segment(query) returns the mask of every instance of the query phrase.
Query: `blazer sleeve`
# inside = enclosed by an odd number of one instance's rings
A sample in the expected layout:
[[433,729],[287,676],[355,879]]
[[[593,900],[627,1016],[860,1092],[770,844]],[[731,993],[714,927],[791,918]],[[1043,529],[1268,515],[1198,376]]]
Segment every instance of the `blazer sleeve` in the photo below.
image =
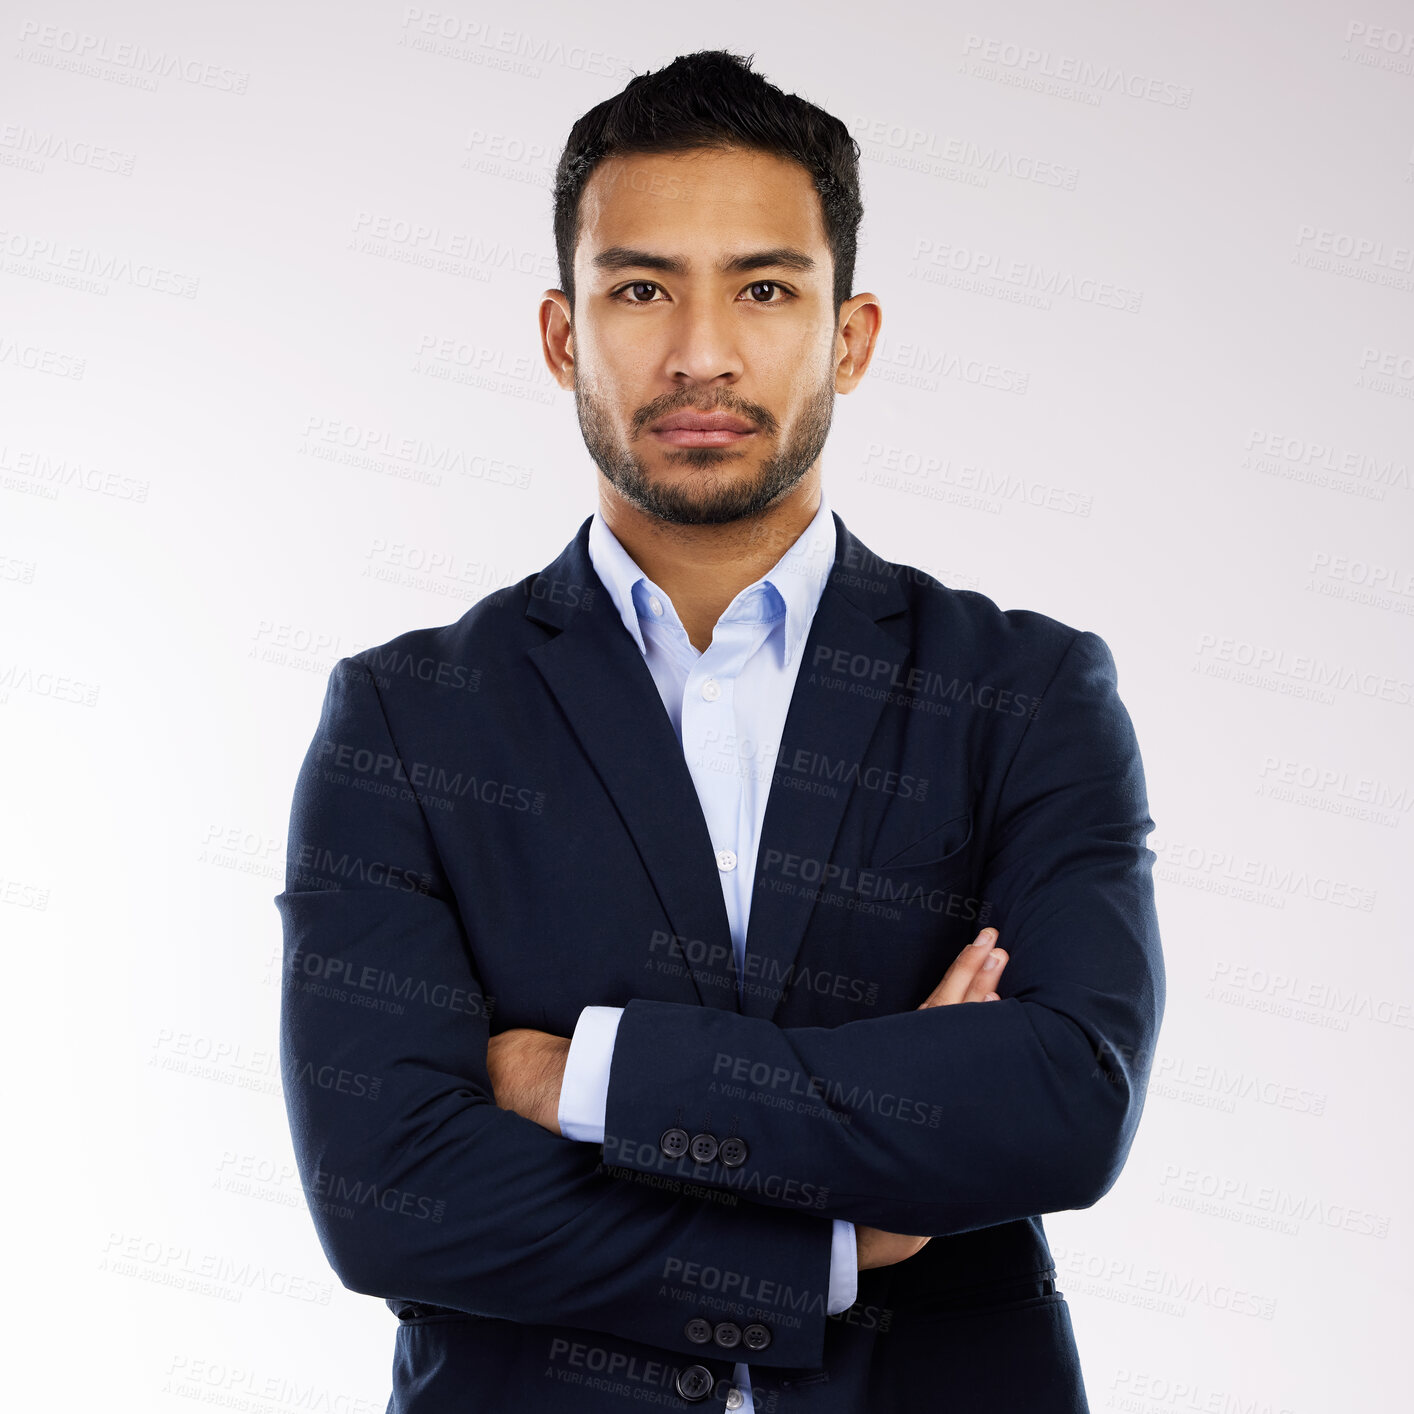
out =
[[1080,631],[1068,644],[1003,774],[980,888],[984,910],[1010,957],[994,1003],[952,1005],[822,1027],[786,1027],[731,1012],[653,1000],[630,1000],[619,1023],[606,1109],[605,1159],[623,1167],[653,1170],[657,1135],[676,1121],[691,1130],[707,1113],[746,1142],[747,1158],[734,1172],[716,1164],[697,1170],[700,1182],[721,1184],[763,1206],[789,1206],[792,1179],[826,1195],[818,1211],[895,1232],[937,1237],[1043,1213],[1091,1206],[1115,1183],[1140,1119],[1166,994],[1147,835],[1152,828],[1136,734],[1118,694],[1114,658],[1099,635]]
[[599,1148],[574,1142],[496,1104],[486,1066],[491,1017],[463,924],[416,795],[408,786],[373,677],[366,665],[345,657],[330,675],[319,724],[299,772],[291,811],[285,890],[274,899],[284,926],[280,1052],[284,1094],[299,1172],[321,1245],[340,1281],[353,1291],[534,1324],[559,1324],[605,1332],[701,1358],[683,1328],[700,1307],[737,1286],[758,1310],[781,1310],[782,1320],[759,1316],[772,1338],[752,1363],[810,1367],[822,1364],[833,1232],[829,1218],[693,1196],[607,1172]]
[[[581,1011],[563,1073],[558,1118],[561,1134],[578,1141],[603,1145],[605,1110],[615,1034],[622,1007],[590,1006]],[[854,1305],[857,1298],[858,1259],[857,1238],[853,1223],[835,1218],[829,1279],[830,1297],[826,1314],[839,1314]]]

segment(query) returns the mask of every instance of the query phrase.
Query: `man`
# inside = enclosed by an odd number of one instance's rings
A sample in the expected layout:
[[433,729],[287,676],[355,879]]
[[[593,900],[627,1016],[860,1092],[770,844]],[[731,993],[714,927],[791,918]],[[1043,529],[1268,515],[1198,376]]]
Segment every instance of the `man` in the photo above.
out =
[[562,289],[546,291],[539,318],[546,363],[575,402],[598,480],[599,507],[552,563],[444,627],[415,630],[337,663],[294,795],[285,892],[282,1069],[295,1149],[321,1243],[345,1286],[384,1299],[398,1316],[391,1411],[607,1411],[639,1407],[1046,1414],[1087,1409],[1068,1308],[1056,1285],[1041,1215],[1094,1204],[1118,1178],[1138,1123],[1165,995],[1141,758],[1104,640],[878,558],[827,507],[820,472],[833,401],[864,377],[881,324],[878,299],[850,291],[859,218],[857,149],[839,120],[767,83],[736,55],[705,51],[638,78],[574,125],[557,173],[555,225]]

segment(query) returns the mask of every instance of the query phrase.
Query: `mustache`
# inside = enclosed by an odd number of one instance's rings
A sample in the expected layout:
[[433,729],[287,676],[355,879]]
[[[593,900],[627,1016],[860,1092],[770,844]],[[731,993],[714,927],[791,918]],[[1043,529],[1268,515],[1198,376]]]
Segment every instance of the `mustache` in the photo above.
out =
[[637,437],[651,424],[678,411],[691,411],[705,414],[720,411],[738,416],[752,423],[762,432],[773,432],[777,430],[776,420],[769,410],[758,404],[736,398],[726,399],[719,396],[714,400],[706,403],[677,395],[656,400],[640,409],[633,418],[631,435]]

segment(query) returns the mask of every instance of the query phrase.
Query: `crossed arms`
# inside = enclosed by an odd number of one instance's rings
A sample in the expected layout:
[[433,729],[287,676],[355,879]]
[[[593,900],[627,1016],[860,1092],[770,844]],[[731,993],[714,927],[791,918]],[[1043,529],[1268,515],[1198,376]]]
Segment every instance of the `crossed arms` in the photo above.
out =
[[[327,739],[397,756],[376,683],[356,658],[337,664],[296,787],[288,842],[291,862],[304,846],[392,862],[429,880],[426,894],[365,887],[305,887],[292,866],[277,901],[286,940],[280,1054],[292,1138],[317,1231],[331,1265],[348,1288],[509,1319],[598,1330],[695,1356],[701,1352],[682,1335],[685,1306],[662,1292],[703,1290],[703,1274],[797,1315],[751,1363],[805,1367],[822,1363],[833,1218],[896,1233],[931,1237],[1093,1203],[1114,1183],[1135,1134],[1163,1005],[1164,983],[1146,837],[1150,822],[1138,749],[1104,641],[1086,632],[1074,637],[1005,771],[981,887],[1009,953],[1004,995],[989,1005],[942,1005],[825,1028],[790,1028],[716,1009],[635,998],[621,1016],[607,1098],[605,1150],[567,1140],[498,1102],[488,1067],[489,1016],[453,895],[417,801],[371,796],[324,774],[319,744]],[[660,1133],[706,1105],[723,1056],[762,1066],[794,1095],[816,1094],[851,1122],[831,1123],[797,1110],[744,1105],[748,1176],[791,1174],[828,1196],[808,1212],[767,1183],[731,1187],[748,1201],[727,1205],[606,1173],[603,1166],[653,1173]],[[305,984],[333,959],[344,976],[370,965],[417,977],[429,994],[465,997],[465,1006],[410,1005],[395,1013],[355,1008]],[[858,1095],[913,1096],[938,1123],[906,1123]],[[324,1198],[349,1185],[376,1186],[381,1200],[349,1207]],[[442,1205],[437,1223],[417,1219],[418,1199]]]
[[[488,1067],[498,1105],[519,1113],[555,1134],[561,1134],[562,1090],[570,1054],[570,1040],[529,1028],[513,1028],[489,1038]],[[997,945],[997,931],[986,927],[957,956],[920,1008],[1001,1000],[997,987],[1007,960],[1006,950]],[[851,1294],[840,1297],[841,1307],[851,1304],[856,1288],[851,1275],[857,1270],[892,1265],[917,1253],[930,1238],[897,1234],[860,1225],[852,1232],[836,1233],[831,1272],[832,1293],[837,1286]],[[604,1143],[602,1105],[598,1112],[598,1135],[593,1142]],[[615,1026],[622,1008],[599,1008],[612,1016]],[[837,1266],[846,1259],[852,1265],[842,1276]],[[703,1166],[693,1165],[694,1176]]]

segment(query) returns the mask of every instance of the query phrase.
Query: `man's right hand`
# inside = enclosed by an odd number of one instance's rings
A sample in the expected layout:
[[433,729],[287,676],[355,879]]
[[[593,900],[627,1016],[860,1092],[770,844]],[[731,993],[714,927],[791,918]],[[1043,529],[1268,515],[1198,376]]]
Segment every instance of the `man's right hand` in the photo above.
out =
[[[994,928],[986,928],[958,955],[934,990],[918,1009],[944,1005],[1000,999],[995,987],[1007,960],[1005,951],[994,946],[999,932]],[[919,1252],[931,1238],[897,1234],[856,1224],[856,1242],[858,1270],[887,1266],[903,1261]]]

